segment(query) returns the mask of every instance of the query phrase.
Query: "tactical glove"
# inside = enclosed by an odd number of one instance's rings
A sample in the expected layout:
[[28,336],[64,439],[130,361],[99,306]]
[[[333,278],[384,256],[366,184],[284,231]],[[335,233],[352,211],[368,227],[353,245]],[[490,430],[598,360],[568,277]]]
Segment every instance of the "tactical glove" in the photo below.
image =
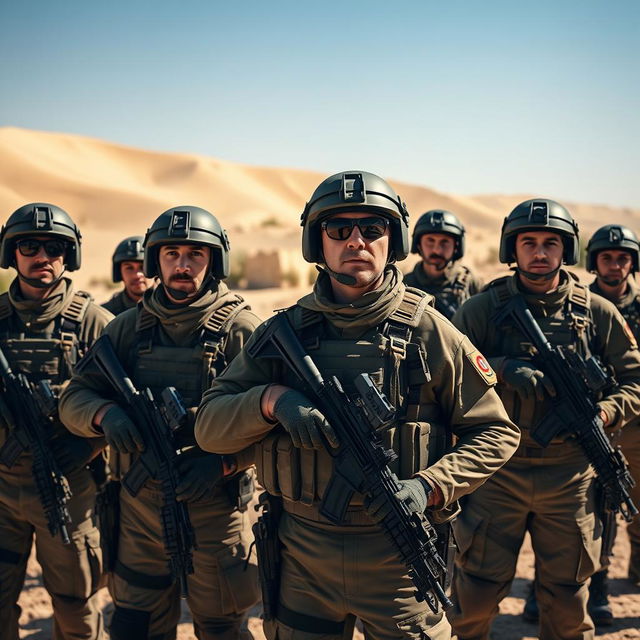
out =
[[338,447],[339,443],[335,432],[324,416],[311,402],[306,396],[297,391],[290,389],[280,396],[276,402],[273,411],[274,416],[289,434],[295,447],[309,449],[323,449],[326,441],[332,447]]
[[176,499],[180,501],[193,502],[211,495],[216,485],[222,480],[224,472],[222,456],[217,454],[205,454],[196,448],[195,455],[190,455],[190,452],[180,455],[177,460],[177,469],[180,476],[180,481],[176,488]]
[[104,444],[104,438],[93,438],[91,439],[79,437],[72,434],[65,434],[50,441],[50,448],[62,473],[66,475],[76,470],[86,466],[97,454],[100,448],[100,443]]
[[[409,511],[417,513],[423,513],[427,507],[429,495],[433,490],[427,482],[420,478],[413,478],[399,481],[401,487],[394,495],[398,501],[404,502]],[[375,522],[380,523],[390,512],[391,508],[385,500],[383,496],[375,496],[365,502],[365,508],[367,513]]]
[[537,401],[542,402],[545,398],[545,391],[550,397],[555,397],[556,393],[554,386],[548,377],[541,371],[535,368],[532,363],[516,359],[505,359],[502,367],[500,371],[500,381],[513,388],[523,400],[527,399],[534,396]]
[[110,406],[103,417],[99,426],[102,430],[109,445],[113,447],[121,453],[131,453],[144,450],[144,443],[138,429],[123,409],[119,406],[114,404]]

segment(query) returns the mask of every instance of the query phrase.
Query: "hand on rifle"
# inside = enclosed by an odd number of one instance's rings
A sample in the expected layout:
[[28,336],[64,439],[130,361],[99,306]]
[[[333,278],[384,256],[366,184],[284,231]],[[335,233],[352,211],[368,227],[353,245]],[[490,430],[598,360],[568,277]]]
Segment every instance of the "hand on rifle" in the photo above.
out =
[[[144,450],[144,443],[138,429],[123,409],[119,406],[114,404],[104,406],[98,413],[94,419],[94,424],[104,433],[107,443],[121,453],[131,453]],[[100,418],[100,412],[104,411]]]
[[288,389],[276,400],[273,409],[273,416],[284,428],[290,434],[294,446],[299,448],[314,449],[323,449],[326,443],[335,448],[339,446],[338,439],[333,429],[324,416],[304,394],[292,389]]
[[198,449],[192,450],[178,456],[176,465],[180,476],[180,481],[176,488],[176,499],[179,501],[194,502],[211,495],[215,487],[222,479],[224,474],[223,456],[216,454],[206,454]]
[[[401,487],[393,496],[399,501],[404,502],[409,511],[417,513],[423,513],[428,505],[429,499],[429,495],[433,490],[431,486],[424,480],[420,478],[413,478],[411,479],[398,481]],[[367,513],[374,521],[379,523],[387,517],[391,510],[391,506],[387,503],[383,495],[378,496],[374,496],[365,502],[365,508]]]
[[545,392],[552,397],[556,396],[556,391],[550,379],[541,371],[535,368],[532,363],[516,359],[505,359],[500,371],[499,376],[500,381],[508,385],[514,389],[523,400],[527,399],[534,396],[537,401],[542,402],[545,398]]

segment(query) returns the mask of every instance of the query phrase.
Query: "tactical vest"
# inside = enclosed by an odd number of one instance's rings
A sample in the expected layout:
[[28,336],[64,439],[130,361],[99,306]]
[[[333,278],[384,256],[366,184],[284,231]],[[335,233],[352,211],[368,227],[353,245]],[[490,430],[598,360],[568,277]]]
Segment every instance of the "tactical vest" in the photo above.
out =
[[[83,356],[87,348],[80,338],[81,326],[92,298],[87,292],[77,291],[63,310],[53,321],[53,329],[49,332],[35,332],[24,326],[10,301],[7,293],[0,295],[0,344],[12,369],[15,374],[22,373],[34,384],[47,379],[57,394],[63,383],[71,378],[73,368],[78,360]],[[58,424],[56,430],[65,430],[62,425]]]
[[[579,353],[586,359],[593,353],[598,353],[597,337],[595,333],[590,305],[590,289],[574,280],[571,292],[565,299],[561,314],[535,318],[541,330],[554,346],[562,346]],[[511,419],[523,429],[523,443],[527,434],[526,432],[538,423],[549,408],[548,403],[538,403],[533,397],[524,403],[515,391],[505,385],[499,383],[496,389]],[[508,319],[495,327],[495,341],[486,352],[490,356],[501,356],[528,361],[532,360],[535,353],[534,347]],[[490,283],[487,288],[492,298],[493,306],[497,313],[513,294],[508,284],[512,276],[505,276]]]
[[[410,478],[418,471],[426,468],[443,455],[451,443],[450,433],[438,411],[437,404],[421,403],[421,389],[431,379],[423,344],[412,337],[432,296],[408,287],[399,308],[381,325],[371,330],[358,340],[337,339],[329,337],[324,314],[295,306],[286,311],[305,348],[325,378],[336,376],[348,394],[353,393],[353,380],[360,373],[368,373],[376,385],[397,409],[396,424],[384,434],[384,444],[395,451],[399,457],[389,466],[402,479]],[[257,445],[256,460],[259,480],[269,493],[284,497],[289,503],[286,509],[293,510],[291,502],[309,506],[320,500],[332,474],[332,459],[323,451],[294,448],[290,436],[278,427]],[[277,376],[285,385],[300,389],[300,382],[284,368]],[[350,511],[359,509],[362,503],[362,495],[353,499]]]
[[441,286],[437,285],[422,286],[413,277],[405,277],[405,284],[424,291],[434,296],[435,300],[435,308],[442,314],[450,320],[457,310],[470,296],[469,290],[471,274],[469,269],[462,265],[453,279],[445,283]]
[[155,397],[159,398],[162,390],[168,386],[174,386],[181,396],[186,407],[193,407],[199,404],[204,391],[210,387],[213,380],[227,365],[225,353],[226,343],[231,326],[239,313],[249,306],[240,296],[221,306],[212,313],[203,327],[196,345],[186,347],[160,345],[157,335],[160,325],[159,319],[139,305],[136,327],[136,339],[132,348],[129,366],[133,380],[138,388],[150,387]]
[[53,328],[51,332],[31,332],[18,318],[17,314],[6,293],[0,296],[0,342],[14,373],[24,373],[31,382],[36,383],[42,380],[49,380],[52,385],[60,385],[71,377],[73,368],[78,360],[83,356],[87,348],[80,338],[80,328],[92,298],[89,293],[79,291],[74,293],[71,300],[60,314],[53,320]]

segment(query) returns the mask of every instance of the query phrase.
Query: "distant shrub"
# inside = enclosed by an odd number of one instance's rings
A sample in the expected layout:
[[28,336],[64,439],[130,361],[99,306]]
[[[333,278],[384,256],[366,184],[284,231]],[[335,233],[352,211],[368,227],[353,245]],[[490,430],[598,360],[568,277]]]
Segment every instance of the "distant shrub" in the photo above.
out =
[[119,283],[114,283],[110,277],[106,276],[92,276],[88,283],[90,288],[95,287],[101,287],[112,290],[119,288],[122,285]]
[[297,269],[292,268],[282,274],[282,281],[292,287],[297,287],[300,283],[300,275]]
[[260,226],[264,228],[273,227],[282,227],[283,225],[281,221],[274,216],[264,219],[260,222]]
[[15,272],[12,270],[2,270],[0,273],[0,293],[3,293],[7,291],[11,283],[15,276]]

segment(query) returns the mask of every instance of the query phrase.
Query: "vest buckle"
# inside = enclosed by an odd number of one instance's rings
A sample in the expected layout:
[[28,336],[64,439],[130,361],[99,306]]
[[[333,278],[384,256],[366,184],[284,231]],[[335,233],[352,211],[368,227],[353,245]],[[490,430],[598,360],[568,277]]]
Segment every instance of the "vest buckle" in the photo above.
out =
[[398,336],[389,335],[389,343],[388,347],[390,352],[397,358],[401,360],[406,359],[407,349],[407,342],[404,338],[396,337]]

